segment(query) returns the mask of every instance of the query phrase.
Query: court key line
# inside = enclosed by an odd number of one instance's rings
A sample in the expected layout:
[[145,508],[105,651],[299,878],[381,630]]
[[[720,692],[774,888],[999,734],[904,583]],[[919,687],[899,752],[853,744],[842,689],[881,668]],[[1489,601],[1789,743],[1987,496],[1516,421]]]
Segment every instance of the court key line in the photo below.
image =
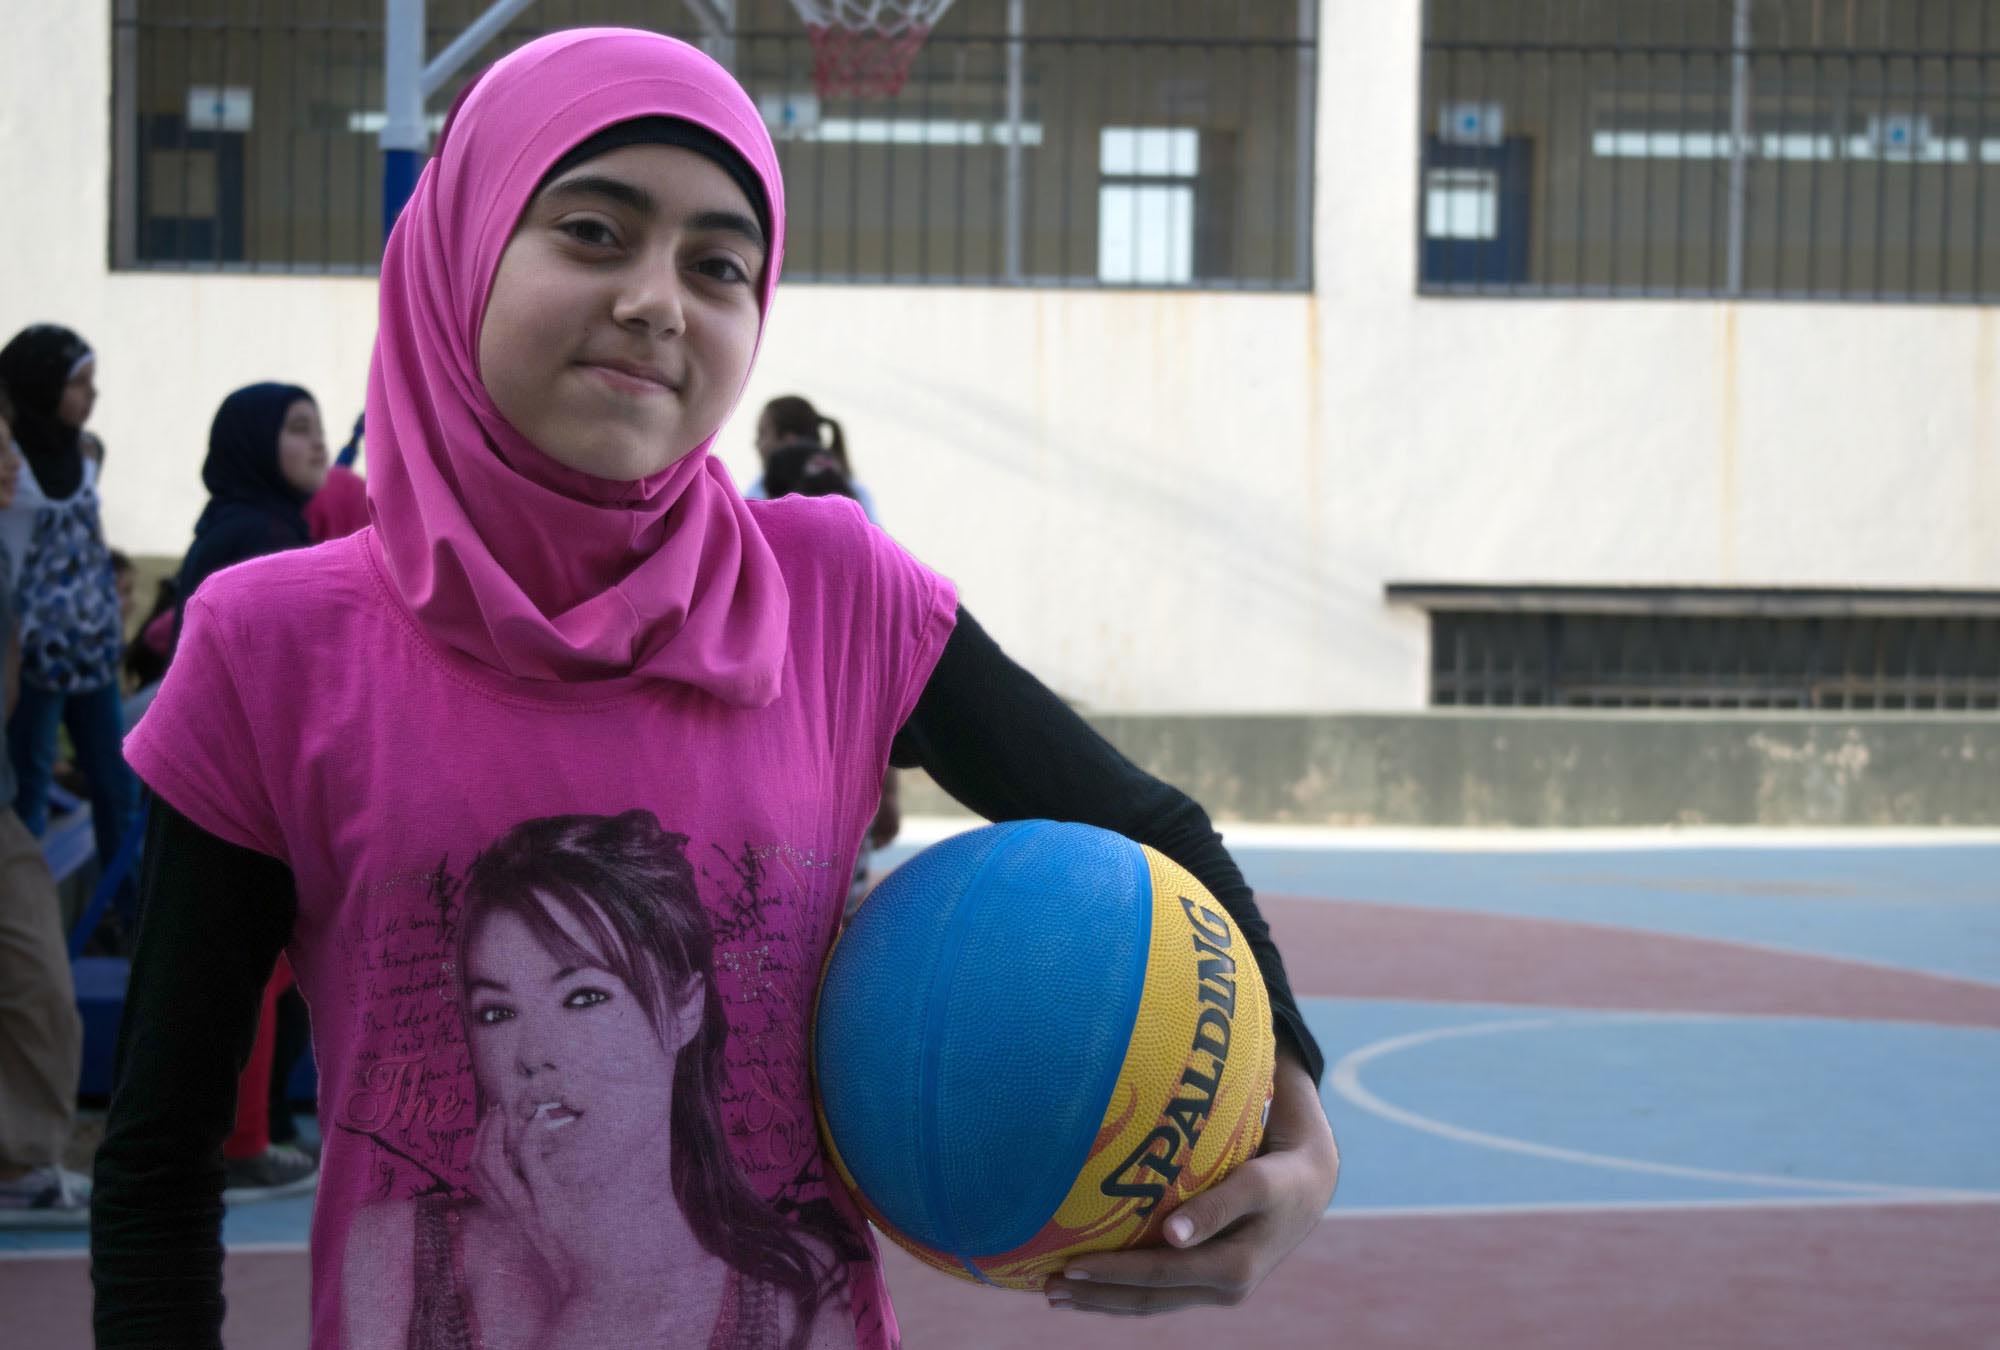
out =
[[1724,1023],[1734,1019],[1700,1014],[1631,1014],[1623,1015],[1546,1018],[1465,1024],[1385,1038],[1351,1052],[1337,1063],[1330,1078],[1335,1091],[1359,1108],[1401,1125],[1453,1141],[1491,1149],[1603,1169],[1715,1182],[1926,1203],[2000,1201],[2000,1192],[1822,1179],[1693,1167],[1628,1158],[1544,1144],[1461,1127],[1398,1107],[1377,1096],[1361,1084],[1360,1069],[1375,1060],[1440,1040],[1592,1025],[1659,1022]]

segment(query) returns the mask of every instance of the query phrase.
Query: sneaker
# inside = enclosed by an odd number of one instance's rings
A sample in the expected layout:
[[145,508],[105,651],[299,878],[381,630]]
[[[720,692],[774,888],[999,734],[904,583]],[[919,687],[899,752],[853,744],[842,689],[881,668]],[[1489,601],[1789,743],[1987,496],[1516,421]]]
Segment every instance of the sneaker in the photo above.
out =
[[225,1203],[240,1203],[311,1192],[316,1186],[318,1166],[314,1158],[297,1148],[287,1144],[271,1144],[263,1153],[246,1158],[225,1160]]
[[299,1135],[290,1138],[273,1140],[274,1145],[280,1144],[297,1151],[311,1158],[316,1166],[320,1163],[322,1148],[320,1140]]
[[33,1169],[16,1179],[0,1182],[0,1228],[43,1227],[83,1227],[88,1225],[91,1183],[86,1177],[52,1165]]

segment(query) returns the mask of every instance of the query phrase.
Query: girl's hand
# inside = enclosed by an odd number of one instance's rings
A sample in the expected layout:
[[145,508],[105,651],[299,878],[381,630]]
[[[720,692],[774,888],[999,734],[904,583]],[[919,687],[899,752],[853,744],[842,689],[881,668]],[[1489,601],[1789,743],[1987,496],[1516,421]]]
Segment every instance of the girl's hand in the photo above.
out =
[[562,1199],[538,1159],[523,1157],[521,1131],[503,1108],[488,1110],[476,1129],[473,1164],[480,1199],[504,1218],[549,1269],[552,1309],[576,1294],[582,1273],[569,1253],[565,1227],[557,1213]]
[[1051,1305],[1133,1317],[1197,1306],[1239,1304],[1316,1226],[1333,1196],[1339,1169],[1338,1151],[1313,1082],[1293,1053],[1280,1044],[1272,1105],[1262,1152],[1215,1185],[1179,1206],[1165,1225],[1171,1247],[1093,1254],[1075,1259],[1060,1278],[1051,1278],[1045,1291]]

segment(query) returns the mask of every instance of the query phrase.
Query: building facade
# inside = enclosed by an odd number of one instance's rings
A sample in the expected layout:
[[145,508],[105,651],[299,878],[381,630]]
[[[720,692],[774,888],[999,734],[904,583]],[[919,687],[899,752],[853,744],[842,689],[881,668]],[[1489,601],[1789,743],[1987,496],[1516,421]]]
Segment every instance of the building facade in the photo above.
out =
[[[1112,714],[1405,714],[1444,704],[1973,712],[2000,707],[2000,243],[2000,5],[1988,0],[1595,0],[1559,7],[1450,0],[1263,0],[1248,4],[955,0],[895,98],[820,98],[803,26],[782,0],[740,0],[726,35],[702,27],[703,6],[654,0],[543,0],[479,58],[557,26],[628,21],[718,44],[772,121],[784,155],[794,239],[758,371],[717,452],[747,480],[755,409],[776,393],[803,393],[839,419],[889,529],[961,585],[967,605],[1027,664],[1081,706]],[[312,387],[334,432],[360,411],[373,328],[380,227],[381,6],[373,0],[133,0],[53,6],[9,0],[12,40],[0,49],[0,179],[15,185],[0,221],[0,327],[57,318],[100,349],[107,527],[128,552],[178,555],[203,500],[197,473],[213,408],[231,387],[275,377]],[[483,6],[433,0],[434,49]]]

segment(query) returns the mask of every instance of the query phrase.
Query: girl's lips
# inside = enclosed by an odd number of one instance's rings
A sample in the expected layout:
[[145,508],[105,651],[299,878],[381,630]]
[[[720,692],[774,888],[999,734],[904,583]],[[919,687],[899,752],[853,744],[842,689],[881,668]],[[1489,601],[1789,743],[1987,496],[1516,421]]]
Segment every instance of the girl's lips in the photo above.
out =
[[552,1130],[561,1128],[579,1119],[582,1113],[559,1101],[545,1101],[537,1105],[533,1114],[530,1118],[530,1123],[541,1122],[546,1129]]
[[617,391],[636,396],[649,396],[667,394],[675,392],[669,384],[653,378],[640,376],[610,366],[586,363],[583,368]]

